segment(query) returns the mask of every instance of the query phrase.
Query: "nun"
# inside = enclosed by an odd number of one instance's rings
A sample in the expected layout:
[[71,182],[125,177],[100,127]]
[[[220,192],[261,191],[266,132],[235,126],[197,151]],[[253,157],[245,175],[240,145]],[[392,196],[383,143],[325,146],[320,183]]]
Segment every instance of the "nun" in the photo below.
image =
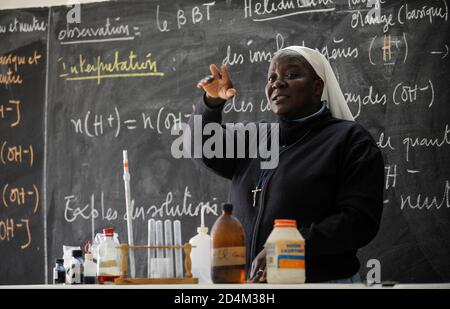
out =
[[[306,283],[345,283],[360,282],[359,274],[360,264],[357,255],[358,249],[368,244],[378,233],[383,205],[384,163],[382,154],[370,133],[360,124],[355,121],[348,107],[335,75],[327,59],[319,51],[301,46],[289,46],[276,52],[270,63],[266,79],[265,94],[279,125],[279,163],[274,169],[261,169],[260,158],[204,157],[200,159],[203,164],[217,174],[231,180],[229,198],[235,209],[234,213],[244,227],[247,247],[246,256],[249,282],[258,283],[266,282],[266,255],[264,244],[272,230],[275,219],[295,219],[305,240]],[[238,91],[233,87],[227,67],[223,65],[219,69],[213,63],[210,67],[211,75],[201,80],[196,86],[204,90],[203,98],[197,103],[192,116],[202,116],[202,124],[215,123],[222,124],[222,112],[225,102],[235,96]],[[193,126],[191,119],[189,125]]]

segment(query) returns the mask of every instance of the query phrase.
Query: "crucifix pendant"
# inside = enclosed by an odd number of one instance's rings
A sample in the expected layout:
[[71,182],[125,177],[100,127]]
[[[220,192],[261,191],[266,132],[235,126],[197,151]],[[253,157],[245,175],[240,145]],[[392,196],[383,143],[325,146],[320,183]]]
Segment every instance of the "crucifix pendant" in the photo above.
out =
[[263,191],[259,188],[257,187],[253,190],[250,191],[253,193],[253,207],[257,206],[256,205],[256,201],[257,193]]

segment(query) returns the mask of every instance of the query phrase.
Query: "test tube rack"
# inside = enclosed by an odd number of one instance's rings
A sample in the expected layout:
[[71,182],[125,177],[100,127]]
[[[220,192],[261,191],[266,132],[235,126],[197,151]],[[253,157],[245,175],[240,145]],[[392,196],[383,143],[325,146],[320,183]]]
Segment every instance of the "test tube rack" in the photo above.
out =
[[[191,271],[192,264],[190,256],[190,253],[192,249],[192,245],[188,243],[181,246],[173,245],[175,246],[158,246],[140,245],[130,246],[127,244],[120,244],[121,256],[121,273],[120,277],[115,279],[114,283],[117,285],[150,284],[198,284],[198,278],[193,278]],[[128,265],[127,258],[129,249],[150,249],[148,248],[179,249],[184,249],[185,257],[184,261],[185,269],[185,276],[180,278],[179,277],[173,278],[128,278]]]

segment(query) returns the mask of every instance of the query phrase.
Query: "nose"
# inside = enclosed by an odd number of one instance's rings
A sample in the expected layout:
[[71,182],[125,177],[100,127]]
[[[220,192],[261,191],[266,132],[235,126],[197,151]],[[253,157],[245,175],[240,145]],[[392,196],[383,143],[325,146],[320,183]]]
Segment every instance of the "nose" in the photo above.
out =
[[286,87],[286,85],[285,81],[278,78],[274,83],[273,81],[272,88],[273,89],[277,89]]

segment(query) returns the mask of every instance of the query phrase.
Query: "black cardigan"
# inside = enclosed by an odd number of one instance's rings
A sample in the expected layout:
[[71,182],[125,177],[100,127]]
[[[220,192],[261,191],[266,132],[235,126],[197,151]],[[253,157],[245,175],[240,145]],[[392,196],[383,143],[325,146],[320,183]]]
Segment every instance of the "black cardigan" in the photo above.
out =
[[[357,123],[333,118],[328,108],[302,122],[293,124],[280,121],[280,138],[286,145],[281,147],[278,167],[268,172],[257,205],[253,208],[253,196],[251,192],[255,187],[260,176],[260,159],[201,158],[202,162],[216,173],[231,180],[230,202],[234,205],[234,215],[240,220],[246,233],[247,253],[247,270],[250,270],[251,263],[255,257],[263,248],[266,240],[272,230],[275,219],[295,219],[305,240],[305,252],[306,282],[323,282],[352,276],[358,271],[360,264],[356,256],[357,250],[370,242],[376,234],[380,223],[383,205],[384,161],[380,150],[367,130]],[[197,105],[192,115],[202,115],[203,126],[210,122],[222,123],[222,106],[215,108],[209,108],[202,99]],[[188,123],[193,131],[193,116]]]

